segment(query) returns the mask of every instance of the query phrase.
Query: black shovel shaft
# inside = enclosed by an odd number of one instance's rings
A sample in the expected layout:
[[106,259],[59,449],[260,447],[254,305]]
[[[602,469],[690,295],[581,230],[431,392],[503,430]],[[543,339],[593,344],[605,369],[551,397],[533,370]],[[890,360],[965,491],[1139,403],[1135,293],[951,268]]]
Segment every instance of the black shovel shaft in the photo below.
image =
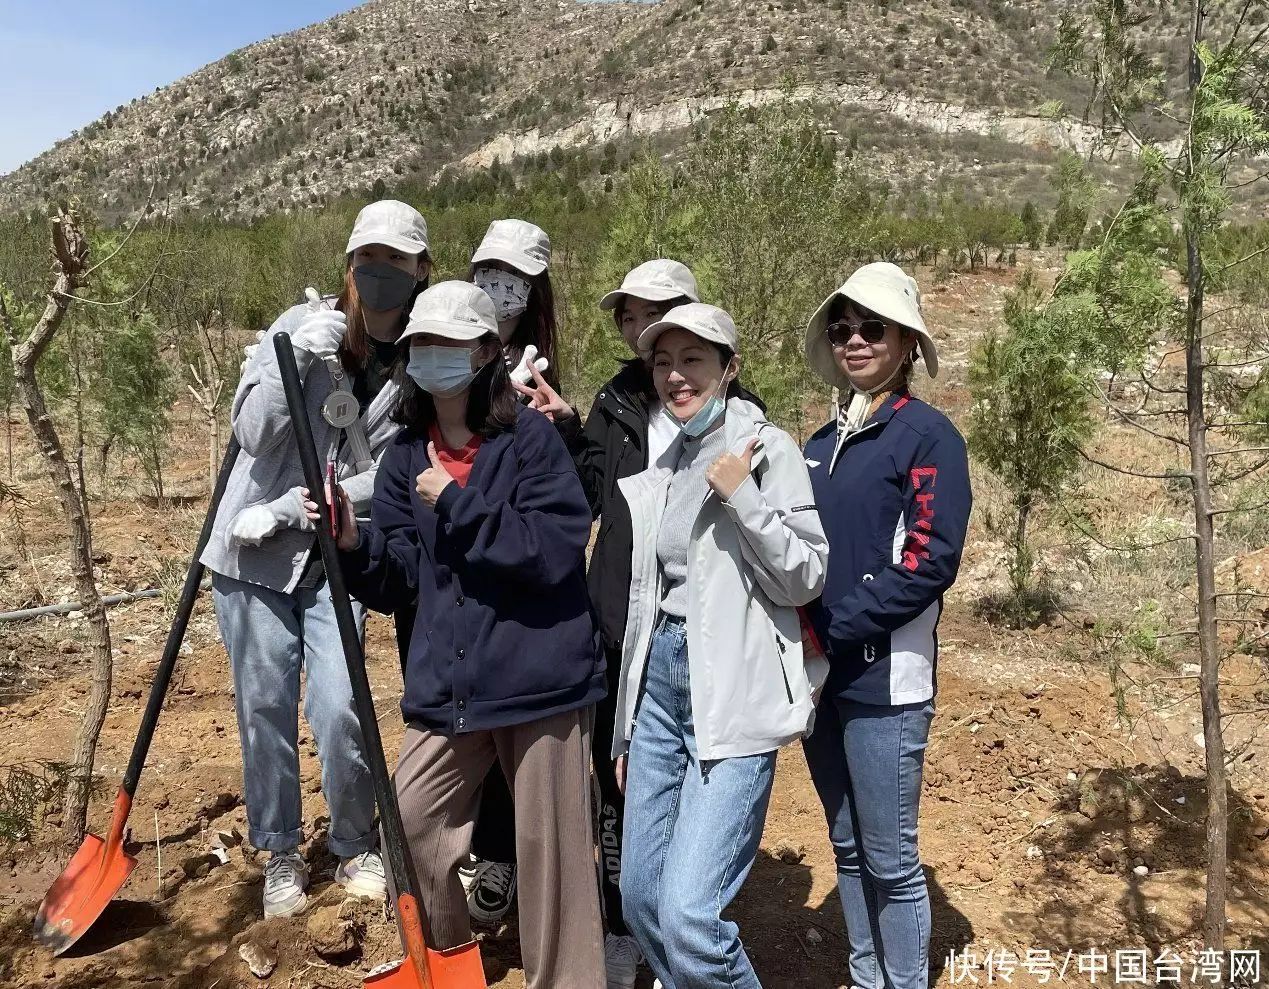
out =
[[231,434],[216,480],[205,520],[191,561],[158,669],[152,683],[146,707],[121,787],[130,798],[134,796],[180,652],[205,571],[200,559],[213,531],[216,514],[240,450],[238,439]]
[[274,339],[280,373],[310,499],[318,504],[317,540],[321,553],[345,656],[357,715],[363,735],[367,759],[384,834],[388,861],[398,894],[408,893],[417,899],[405,862],[405,836],[393,785],[388,770],[366,670],[364,650],[340,564],[336,543],[329,527],[330,512],[324,488],[325,483],[314,440],[303,390],[289,335],[279,332]]

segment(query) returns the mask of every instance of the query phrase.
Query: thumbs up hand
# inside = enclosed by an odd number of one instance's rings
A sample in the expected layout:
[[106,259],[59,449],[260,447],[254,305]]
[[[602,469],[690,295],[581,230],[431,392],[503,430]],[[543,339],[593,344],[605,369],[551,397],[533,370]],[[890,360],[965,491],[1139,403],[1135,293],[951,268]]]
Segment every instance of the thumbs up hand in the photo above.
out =
[[749,441],[742,455],[738,456],[729,452],[724,453],[711,464],[706,472],[707,480],[712,490],[724,501],[729,500],[750,475],[754,456],[760,441],[755,437]]
[[442,492],[449,484],[454,483],[454,479],[439,461],[434,443],[429,442],[427,452],[430,466],[417,476],[416,483],[416,490],[426,505],[434,508]]

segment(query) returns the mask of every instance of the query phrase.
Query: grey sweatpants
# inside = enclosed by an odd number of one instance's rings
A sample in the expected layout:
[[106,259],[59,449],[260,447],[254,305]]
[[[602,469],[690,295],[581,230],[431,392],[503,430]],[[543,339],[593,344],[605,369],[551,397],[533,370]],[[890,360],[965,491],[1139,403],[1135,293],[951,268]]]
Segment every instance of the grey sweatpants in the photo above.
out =
[[[305,670],[304,713],[316,740],[322,771],[322,789],[331,815],[327,847],[337,857],[348,858],[375,847],[373,788],[328,584],[288,594],[214,574],[213,599],[221,635],[230,657],[243,762],[245,799],[251,845],[261,849],[290,852],[303,838],[298,745],[298,722],[301,666]],[[352,602],[359,629],[364,634],[365,608]]]
[[468,855],[482,781],[497,758],[512,788],[515,803],[519,932],[527,989],[597,989],[605,984],[603,937],[596,884],[590,780],[590,752],[593,711],[589,707],[524,724],[482,732],[451,736],[408,726],[396,774],[396,788],[430,944],[447,949],[471,939],[470,917],[456,868]]

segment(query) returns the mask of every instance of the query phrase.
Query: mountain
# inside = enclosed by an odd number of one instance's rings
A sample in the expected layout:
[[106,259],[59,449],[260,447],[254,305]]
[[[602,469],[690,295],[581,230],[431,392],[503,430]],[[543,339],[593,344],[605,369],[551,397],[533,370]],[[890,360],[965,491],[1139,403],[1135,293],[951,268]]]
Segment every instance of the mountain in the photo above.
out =
[[[0,213],[43,207],[48,201],[78,194],[107,220],[128,216],[152,194],[178,211],[239,219],[321,204],[333,196],[436,174],[445,167],[478,168],[553,149],[653,138],[674,144],[703,115],[733,99],[761,104],[783,93],[820,102],[833,119],[915,181],[1000,166],[1004,191],[1034,163],[1051,164],[1055,147],[1087,148],[1093,132],[1075,121],[1041,119],[1036,108],[1051,98],[1079,101],[1078,86],[1044,76],[1044,57],[1059,15],[1048,0],[925,0],[917,5],[879,0],[668,0],[653,4],[510,0],[377,0],[310,27],[250,45],[172,84],[117,108],[0,181]],[[1185,29],[1177,0],[1159,0],[1159,46],[1174,62],[1185,54],[1169,39]]]

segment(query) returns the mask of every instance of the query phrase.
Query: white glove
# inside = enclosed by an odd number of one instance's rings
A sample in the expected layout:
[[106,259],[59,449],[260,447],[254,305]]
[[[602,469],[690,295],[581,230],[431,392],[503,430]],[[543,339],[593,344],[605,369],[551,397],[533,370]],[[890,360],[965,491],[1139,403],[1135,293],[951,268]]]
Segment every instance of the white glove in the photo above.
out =
[[320,359],[336,355],[346,330],[346,314],[325,307],[320,296],[314,288],[310,287],[305,290],[308,312],[292,335],[292,344],[297,349],[305,351]]
[[549,366],[549,361],[545,358],[537,358],[538,351],[535,345],[530,345],[525,348],[521,361],[510,373],[511,379],[519,384],[527,386],[534,380],[529,367],[530,361],[539,373],[544,372]]
[[315,531],[315,524],[309,519],[303,503],[307,496],[308,489],[299,485],[289,490],[277,499],[265,506],[278,522],[278,527],[293,528],[310,532]]
[[231,531],[231,541],[238,546],[259,546],[264,539],[273,535],[279,527],[280,521],[268,504],[248,508],[240,512],[233,521]]
[[251,361],[258,350],[261,342],[267,333],[267,330],[261,330],[256,333],[254,344],[247,345],[244,349],[244,359],[240,367],[240,373],[245,373],[246,368]]
[[292,335],[292,344],[295,349],[306,351],[321,360],[336,354],[342,341],[346,328],[346,314],[331,310],[323,310],[306,315]]

